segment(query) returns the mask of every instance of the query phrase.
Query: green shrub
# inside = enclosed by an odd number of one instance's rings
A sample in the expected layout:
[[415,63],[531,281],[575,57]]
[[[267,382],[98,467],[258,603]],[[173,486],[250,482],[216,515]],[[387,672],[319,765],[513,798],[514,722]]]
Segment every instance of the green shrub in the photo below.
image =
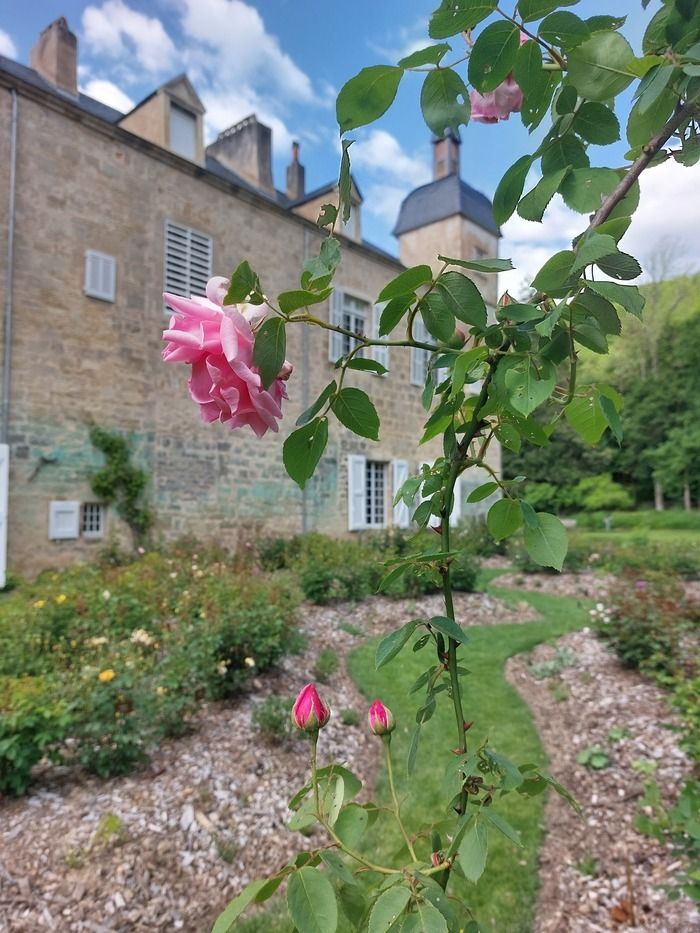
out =
[[251,722],[253,726],[261,735],[265,739],[269,741],[276,741],[289,738],[293,730],[291,718],[291,713],[294,702],[293,698],[274,695],[270,695],[260,702],[254,705],[251,714]]
[[346,726],[353,727],[359,725],[361,718],[359,713],[355,710],[351,708],[347,708],[342,710],[341,710],[339,714],[342,724]]
[[314,678],[323,683],[327,682],[337,670],[339,665],[339,660],[337,655],[332,649],[324,648],[318,654],[313,670]]
[[604,530],[606,527],[605,520],[610,518],[610,528],[615,529],[666,530],[677,530],[700,531],[700,512],[696,511],[690,512],[678,509],[669,509],[660,512],[648,509],[641,509],[633,511],[626,512],[608,511],[596,511],[579,513],[575,516],[577,527],[595,530]]
[[620,484],[614,481],[609,473],[583,478],[577,483],[573,490],[574,503],[588,511],[594,511],[606,509],[628,509],[633,507],[634,501],[629,492]]
[[465,552],[461,552],[455,559],[452,564],[452,571],[451,576],[452,584],[454,591],[474,592],[479,570],[479,565],[473,557]]

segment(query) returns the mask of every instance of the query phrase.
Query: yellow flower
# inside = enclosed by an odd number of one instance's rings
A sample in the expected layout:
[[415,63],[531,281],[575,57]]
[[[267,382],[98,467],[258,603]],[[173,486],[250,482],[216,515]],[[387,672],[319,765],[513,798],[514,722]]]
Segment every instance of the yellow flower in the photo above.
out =
[[110,669],[106,669],[99,673],[98,678],[102,683],[108,683],[112,681],[116,676],[115,670]]
[[254,658],[250,657],[245,657],[244,662],[245,666],[251,668],[255,667],[255,662]]
[[59,579],[59,575],[58,574],[54,574],[51,576],[51,580],[54,582],[55,582]]
[[163,696],[167,692],[166,688],[162,686],[158,686],[156,689],[156,694],[159,696]]
[[46,605],[46,601],[42,599],[41,599],[34,601],[33,606],[38,609],[42,608]]
[[66,601],[67,597],[65,594],[60,594],[55,597],[55,601],[58,605],[62,604]]

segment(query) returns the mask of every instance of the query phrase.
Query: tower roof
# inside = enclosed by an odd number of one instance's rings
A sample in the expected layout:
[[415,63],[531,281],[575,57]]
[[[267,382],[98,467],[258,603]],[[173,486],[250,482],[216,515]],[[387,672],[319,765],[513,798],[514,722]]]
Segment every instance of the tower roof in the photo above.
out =
[[455,174],[450,174],[413,190],[402,202],[398,219],[393,231],[394,236],[399,236],[412,230],[420,228],[455,215],[461,215],[493,235],[501,237],[500,229],[494,219],[491,201],[482,193],[474,189]]

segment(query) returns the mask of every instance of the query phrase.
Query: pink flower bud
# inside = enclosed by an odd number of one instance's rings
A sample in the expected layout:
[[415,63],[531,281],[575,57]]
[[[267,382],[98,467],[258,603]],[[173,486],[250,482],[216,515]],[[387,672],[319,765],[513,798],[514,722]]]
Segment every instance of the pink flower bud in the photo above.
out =
[[381,700],[376,699],[369,708],[368,715],[368,723],[370,731],[375,735],[381,736],[390,734],[394,729],[396,724],[394,716],[390,709],[383,704]]
[[295,701],[292,711],[292,720],[297,729],[313,733],[326,725],[330,717],[330,710],[324,703],[313,684],[309,683],[302,688]]
[[285,381],[289,379],[293,372],[294,367],[292,363],[285,359],[284,363],[279,373],[277,378]]

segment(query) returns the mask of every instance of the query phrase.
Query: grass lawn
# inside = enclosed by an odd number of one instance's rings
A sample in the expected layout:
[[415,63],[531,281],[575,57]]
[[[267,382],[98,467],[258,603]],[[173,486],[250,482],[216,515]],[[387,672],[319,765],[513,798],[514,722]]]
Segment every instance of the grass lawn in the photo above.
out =
[[[462,655],[471,675],[465,679],[465,715],[476,722],[469,735],[473,746],[488,735],[492,746],[518,763],[529,761],[547,764],[528,708],[504,678],[504,664],[510,656],[531,650],[539,643],[585,625],[588,619],[586,607],[576,600],[537,593],[493,589],[497,596],[507,602],[527,600],[541,616],[531,623],[473,627],[469,631],[470,640]],[[521,832],[525,848],[519,849],[495,832],[490,834],[487,870],[476,886],[455,878],[450,885],[473,910],[484,931],[524,933],[529,930],[537,885],[536,865],[544,801],[542,797],[527,800],[515,794],[497,802],[498,811]],[[408,648],[394,661],[378,672],[374,668],[375,639],[362,644],[348,659],[351,675],[368,701],[379,695],[394,711],[398,724],[392,744],[399,798],[407,792],[405,763],[418,697],[407,693],[415,679],[431,661],[426,651],[414,655]],[[423,819],[438,821],[446,818],[441,783],[450,748],[455,745],[453,710],[448,700],[442,696],[436,714],[423,730],[414,780],[417,791],[402,806],[411,828],[410,813],[422,814]],[[374,828],[365,838],[362,845],[377,862],[391,861],[403,844],[399,833],[389,819],[381,821],[381,833]],[[287,933],[291,928],[279,903],[264,914],[253,918],[240,928],[249,933]],[[377,799],[382,802],[390,799],[385,771],[381,772],[377,789]]]
[[598,547],[606,545],[633,545],[643,540],[653,544],[687,545],[700,547],[700,531],[688,529],[629,528],[618,529],[614,528],[610,531],[576,529],[572,535],[575,543]]

